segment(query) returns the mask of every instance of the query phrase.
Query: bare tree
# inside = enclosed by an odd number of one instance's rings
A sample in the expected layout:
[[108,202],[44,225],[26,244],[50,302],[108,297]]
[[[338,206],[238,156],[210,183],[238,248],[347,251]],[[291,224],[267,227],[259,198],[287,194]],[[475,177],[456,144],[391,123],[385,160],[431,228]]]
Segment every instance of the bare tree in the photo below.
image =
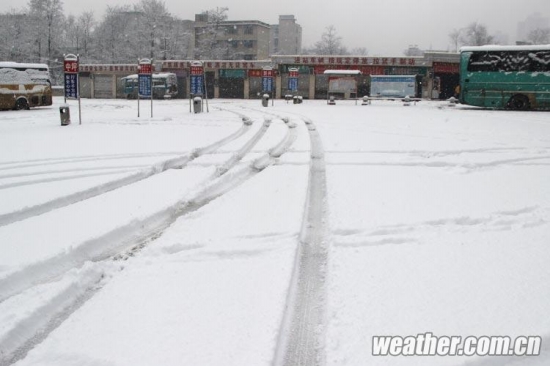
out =
[[322,36],[321,40],[314,44],[314,49],[316,54],[323,55],[340,55],[347,54],[347,49],[342,43],[342,39],[337,33],[336,29],[333,25],[329,25],[326,29]]
[[531,42],[531,43],[536,45],[543,44],[549,44],[550,42],[550,28],[540,28],[533,30],[529,33],[527,37],[527,41]]
[[464,29],[464,33],[460,40],[463,45],[474,46],[480,46],[490,44],[495,42],[495,37],[489,34],[486,26],[477,22],[473,22],[468,26]]
[[350,53],[351,55],[358,56],[368,56],[368,49],[365,47],[356,47],[358,48],[353,48]]
[[462,29],[453,29],[449,34],[448,36],[452,43],[456,52],[458,52],[461,44]]
[[81,14],[77,21],[78,26],[81,33],[82,47],[82,59],[87,60],[90,56],[92,40],[92,33],[96,24],[94,17],[93,11],[88,11]]

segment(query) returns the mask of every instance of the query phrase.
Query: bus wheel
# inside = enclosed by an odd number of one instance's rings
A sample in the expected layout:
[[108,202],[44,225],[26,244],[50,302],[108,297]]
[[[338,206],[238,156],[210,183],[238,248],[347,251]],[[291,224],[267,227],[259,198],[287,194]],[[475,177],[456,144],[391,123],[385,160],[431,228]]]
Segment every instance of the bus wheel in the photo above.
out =
[[14,109],[16,110],[20,110],[27,109],[28,111],[29,107],[28,102],[24,99],[22,98],[17,100]]
[[517,95],[512,96],[507,105],[509,109],[516,110],[526,110],[530,109],[530,106],[529,99],[524,95],[519,94]]

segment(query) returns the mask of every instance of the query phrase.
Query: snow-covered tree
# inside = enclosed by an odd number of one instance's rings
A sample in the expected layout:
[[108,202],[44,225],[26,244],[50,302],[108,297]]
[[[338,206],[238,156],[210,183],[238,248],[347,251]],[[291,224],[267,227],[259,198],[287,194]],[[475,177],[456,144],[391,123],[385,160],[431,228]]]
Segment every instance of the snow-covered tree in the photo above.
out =
[[30,45],[32,45],[31,39],[31,35],[29,31],[29,17],[27,13],[22,10],[12,10],[4,14],[0,14],[0,59],[20,62],[29,61],[31,57],[32,50]]
[[137,22],[140,15],[132,11],[130,6],[126,5],[124,6],[108,6],[103,19],[98,25],[94,33],[95,42],[97,45],[95,55],[95,61],[112,63],[123,62],[135,62],[139,54],[139,49],[136,49],[136,32],[133,23]]
[[53,62],[54,57],[58,56],[60,51],[60,38],[64,21],[63,8],[61,0],[29,0],[28,6],[30,18],[33,26],[32,28],[36,41],[36,47],[37,57],[40,61],[44,61],[50,64]]
[[222,22],[226,21],[228,16],[227,14],[228,8],[224,7],[220,8],[218,8],[205,11],[201,14],[205,21],[203,25],[196,26],[196,32],[195,36],[196,40],[195,49],[195,58],[204,60],[205,59],[217,60],[220,59],[228,58],[229,46],[229,42],[220,39],[226,33],[226,27],[222,26]]
[[83,13],[79,16],[77,20],[78,28],[80,32],[80,38],[81,42],[80,49],[81,60],[88,61],[91,55],[92,49],[92,39],[94,28],[96,24],[93,11],[88,11]]

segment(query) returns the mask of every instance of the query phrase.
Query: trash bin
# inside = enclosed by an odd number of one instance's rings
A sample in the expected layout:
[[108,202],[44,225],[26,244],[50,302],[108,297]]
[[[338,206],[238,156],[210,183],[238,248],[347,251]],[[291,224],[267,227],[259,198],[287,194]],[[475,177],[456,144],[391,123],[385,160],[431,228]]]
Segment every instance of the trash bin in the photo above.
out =
[[334,96],[330,96],[329,99],[329,100],[328,104],[330,105],[334,105],[336,104],[335,99],[335,97]]
[[200,97],[195,97],[193,100],[193,107],[194,113],[201,113],[202,103],[202,98]]
[[70,109],[68,105],[63,105],[59,107],[60,115],[61,126],[66,126],[70,124],[71,123],[70,116]]
[[268,107],[269,95],[267,94],[263,94],[262,99],[262,106],[264,107]]

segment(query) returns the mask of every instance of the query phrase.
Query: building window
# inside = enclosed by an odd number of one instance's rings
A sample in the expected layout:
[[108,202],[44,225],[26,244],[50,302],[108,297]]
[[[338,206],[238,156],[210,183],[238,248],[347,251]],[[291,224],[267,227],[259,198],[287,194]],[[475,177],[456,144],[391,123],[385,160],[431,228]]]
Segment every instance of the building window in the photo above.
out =
[[232,25],[234,26],[229,26],[226,28],[226,32],[227,34],[231,34],[233,35],[238,34],[238,30],[236,26]]
[[250,35],[254,34],[254,30],[253,26],[249,25],[248,25],[244,27],[244,34],[249,35]]
[[243,42],[242,40],[243,46],[243,47],[248,48],[253,48],[254,46],[254,41],[250,40],[244,40]]

